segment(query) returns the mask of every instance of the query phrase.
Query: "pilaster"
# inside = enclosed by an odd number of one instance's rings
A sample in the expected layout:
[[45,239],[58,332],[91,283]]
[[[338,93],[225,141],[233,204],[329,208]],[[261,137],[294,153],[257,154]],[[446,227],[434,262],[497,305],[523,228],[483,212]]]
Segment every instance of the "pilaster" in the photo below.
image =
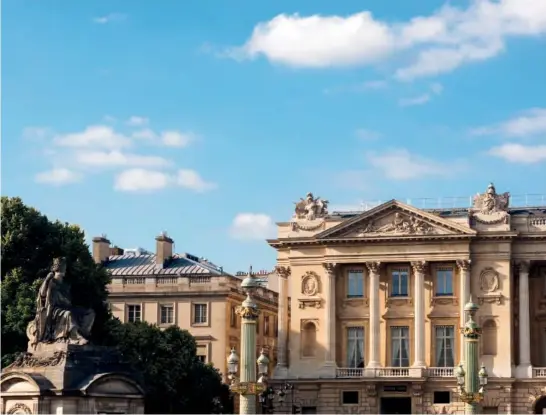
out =
[[529,296],[529,275],[530,261],[519,261],[516,265],[516,269],[519,274],[519,281],[518,285],[519,295],[519,362],[516,371],[516,377],[521,378],[528,378],[532,377],[532,368],[530,358],[530,319]]
[[425,358],[425,313],[424,290],[424,279],[426,270],[428,265],[426,261],[416,261],[411,263],[414,273],[414,326],[415,324],[414,344],[415,350],[413,367],[426,367]]
[[287,355],[286,350],[287,346],[288,320],[288,279],[291,274],[291,267],[277,266],[275,270],[279,278],[278,312],[277,327],[278,336],[277,355],[277,363],[272,377],[278,379],[283,379],[288,377]]
[[325,352],[325,362],[321,371],[323,376],[335,378],[336,374],[336,370],[337,366],[336,361],[336,301],[335,303],[336,293],[335,287],[336,285],[336,273],[337,265],[334,263],[324,263],[323,266],[326,272],[327,277],[326,292],[326,296],[327,302],[326,313],[325,330],[327,345]]

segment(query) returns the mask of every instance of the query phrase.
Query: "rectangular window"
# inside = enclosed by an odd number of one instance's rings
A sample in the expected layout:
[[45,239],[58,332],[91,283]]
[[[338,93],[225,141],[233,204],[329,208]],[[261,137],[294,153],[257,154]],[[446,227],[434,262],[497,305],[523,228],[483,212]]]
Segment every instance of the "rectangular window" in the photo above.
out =
[[409,367],[409,327],[405,326],[392,326],[391,329],[391,366],[396,367]]
[[230,326],[232,327],[236,327],[237,325],[237,320],[236,307],[234,306],[231,307],[230,316]]
[[196,357],[203,363],[207,363],[207,347],[204,345],[199,345],[197,346]]
[[408,291],[409,283],[408,270],[404,269],[397,269],[392,271],[391,297],[407,297],[409,294],[409,289]]
[[342,394],[342,404],[347,405],[358,405],[359,403],[359,392],[357,391],[343,391]]
[[347,297],[350,298],[360,298],[364,297],[364,278],[363,271],[359,270],[352,270],[348,272]]
[[141,320],[141,306],[139,305],[128,305],[128,322],[140,322]]
[[435,326],[436,352],[436,367],[454,367],[454,362],[455,358],[454,353],[455,331],[455,326]]
[[194,304],[194,314],[193,319],[194,319],[193,323],[196,324],[203,324],[207,323],[207,304]]
[[163,324],[173,324],[174,322],[174,307],[171,305],[161,305],[160,310],[160,323]]
[[348,327],[347,330],[347,366],[351,368],[364,368],[364,327]]
[[435,296],[453,296],[453,269],[439,269],[436,274],[436,289]]
[[269,336],[270,331],[269,320],[269,316],[264,316],[264,334],[265,336]]
[[433,404],[449,404],[451,403],[451,399],[450,392],[448,391],[434,391],[433,396]]

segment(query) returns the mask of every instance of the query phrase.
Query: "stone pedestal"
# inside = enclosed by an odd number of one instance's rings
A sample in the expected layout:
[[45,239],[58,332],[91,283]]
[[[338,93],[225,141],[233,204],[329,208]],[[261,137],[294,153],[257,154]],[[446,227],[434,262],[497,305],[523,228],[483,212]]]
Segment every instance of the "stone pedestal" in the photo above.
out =
[[130,413],[144,413],[144,394],[137,376],[122,360],[120,355],[112,348],[56,343],[52,344],[38,344],[37,348],[22,355],[11,365],[2,371],[0,383],[3,413],[55,414]]

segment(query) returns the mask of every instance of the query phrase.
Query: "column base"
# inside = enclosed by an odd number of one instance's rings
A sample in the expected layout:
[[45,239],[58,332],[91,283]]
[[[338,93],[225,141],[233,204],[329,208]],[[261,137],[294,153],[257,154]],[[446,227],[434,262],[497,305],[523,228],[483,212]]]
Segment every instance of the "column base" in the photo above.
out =
[[331,361],[326,361],[323,366],[319,369],[319,374],[321,378],[335,378],[337,374],[337,365],[335,362]]
[[288,378],[288,367],[285,365],[277,365],[274,370],[273,372],[272,379],[284,379]]
[[530,364],[524,364],[522,365],[518,365],[515,370],[516,378],[532,378],[532,365]]

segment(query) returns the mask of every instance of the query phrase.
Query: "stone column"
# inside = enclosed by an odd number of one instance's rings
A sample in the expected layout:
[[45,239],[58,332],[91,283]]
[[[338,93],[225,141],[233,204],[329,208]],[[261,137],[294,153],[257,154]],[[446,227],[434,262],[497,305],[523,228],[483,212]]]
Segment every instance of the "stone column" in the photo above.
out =
[[425,361],[425,312],[424,289],[424,279],[427,266],[426,261],[416,261],[411,263],[414,273],[414,341],[414,360],[413,367],[418,368],[422,368],[426,366]]
[[325,329],[327,344],[325,354],[325,363],[322,371],[325,377],[335,377],[337,365],[336,360],[336,326],[337,322],[336,315],[336,263],[324,263],[323,265],[326,272],[327,278],[325,285],[325,296],[327,300],[326,309],[326,320]]
[[519,282],[518,286],[519,290],[519,363],[516,369],[516,374],[518,378],[528,378],[532,377],[532,370],[530,358],[530,320],[529,297],[529,275],[530,261],[521,261],[515,265],[519,273]]
[[381,366],[380,359],[380,321],[379,284],[380,270],[381,262],[367,262],[366,265],[368,269],[369,283],[369,317],[370,315],[369,328],[370,346],[369,361],[367,365],[367,368],[373,369]]
[[[456,261],[460,274],[460,296],[459,300],[460,306],[460,329],[462,329],[466,323],[465,318],[465,306],[470,300],[471,287],[470,278],[470,271],[471,261],[466,259]],[[459,334],[460,344],[459,348],[460,352],[460,363],[464,365],[465,357],[465,345],[464,336],[461,334]]]
[[288,375],[287,354],[286,352],[287,348],[288,332],[288,279],[291,274],[291,267],[277,266],[275,270],[279,278],[278,308],[277,325],[278,336],[277,339],[277,363],[273,374],[273,378],[280,379],[286,378]]

